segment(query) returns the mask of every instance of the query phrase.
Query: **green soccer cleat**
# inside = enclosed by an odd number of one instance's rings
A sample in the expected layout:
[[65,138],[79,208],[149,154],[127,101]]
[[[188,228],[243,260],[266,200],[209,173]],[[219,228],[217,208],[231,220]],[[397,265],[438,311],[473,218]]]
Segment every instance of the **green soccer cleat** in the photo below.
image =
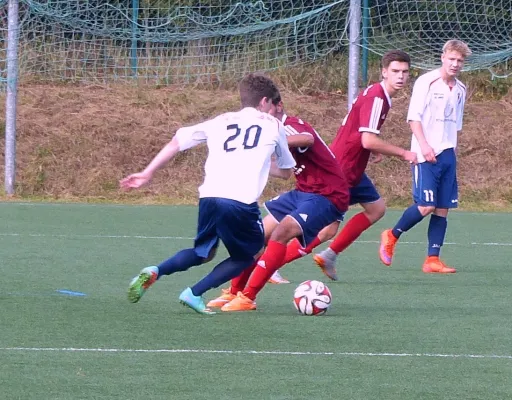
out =
[[134,277],[130,283],[128,291],[128,300],[133,303],[135,303],[139,301],[145,292],[151,285],[155,283],[158,278],[158,267],[154,266],[150,266],[142,269],[138,276]]
[[179,299],[182,304],[191,308],[198,313],[206,315],[212,315],[217,313],[208,308],[206,306],[201,296],[195,296],[190,288],[187,288],[180,294]]

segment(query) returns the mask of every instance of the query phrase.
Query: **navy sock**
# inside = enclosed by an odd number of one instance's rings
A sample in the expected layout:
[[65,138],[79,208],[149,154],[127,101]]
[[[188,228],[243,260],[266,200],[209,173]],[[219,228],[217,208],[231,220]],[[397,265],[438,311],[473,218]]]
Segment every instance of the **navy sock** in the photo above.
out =
[[447,221],[446,217],[442,217],[434,214],[432,214],[430,218],[428,229],[428,256],[439,256],[441,247],[443,245],[447,227]]
[[409,230],[423,219],[423,217],[419,210],[417,205],[414,204],[407,208],[404,212],[402,216],[392,230],[392,234],[397,238],[399,238],[401,234]]
[[189,248],[180,251],[170,258],[164,261],[158,266],[159,274],[158,279],[163,275],[169,275],[181,271],[187,271],[190,267],[202,264],[204,260],[203,258],[197,255],[193,248]]
[[206,276],[192,287],[191,286],[192,293],[196,296],[200,296],[207,291],[211,289],[219,286],[238,276],[242,271],[254,263],[254,260],[236,261],[231,259],[231,258],[226,259],[220,263]]

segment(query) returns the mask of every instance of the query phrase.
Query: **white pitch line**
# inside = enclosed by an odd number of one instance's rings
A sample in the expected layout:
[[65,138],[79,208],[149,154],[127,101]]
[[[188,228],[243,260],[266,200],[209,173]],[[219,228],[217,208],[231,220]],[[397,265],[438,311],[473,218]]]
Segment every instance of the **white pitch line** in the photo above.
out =
[[0,351],[25,352],[79,352],[102,353],[161,353],[172,354],[183,353],[206,354],[248,355],[267,355],[300,356],[320,356],[343,357],[419,357],[465,359],[501,359],[512,360],[512,355],[478,354],[453,354],[431,353],[400,353],[384,352],[380,353],[366,352],[330,352],[286,351],[268,351],[246,350],[218,350],[196,349],[133,349],[111,348],[80,348],[66,347],[62,348],[54,347],[2,347]]
[[[43,237],[66,238],[88,238],[95,239],[99,238],[122,239],[133,239],[156,240],[194,240],[194,237],[174,236],[156,236],[134,235],[92,235],[83,234],[85,235],[63,234],[42,234],[30,233],[26,234],[22,233],[18,233],[0,232],[0,236],[5,237]],[[473,242],[467,243],[445,242],[444,245],[458,245],[465,246],[463,245],[488,246],[512,246],[512,243],[500,242]],[[401,244],[421,245],[425,245],[425,242],[415,241],[400,241]],[[363,240],[359,240],[354,243],[361,243],[376,244],[380,243],[379,241]]]

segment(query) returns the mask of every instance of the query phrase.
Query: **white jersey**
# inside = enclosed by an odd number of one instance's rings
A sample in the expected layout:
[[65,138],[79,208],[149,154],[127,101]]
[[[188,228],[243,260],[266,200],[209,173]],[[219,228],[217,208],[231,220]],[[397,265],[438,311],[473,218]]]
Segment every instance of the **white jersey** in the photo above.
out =
[[199,187],[199,198],[214,197],[231,199],[247,204],[254,203],[260,196],[268,180],[272,155],[275,154],[278,167],[285,169],[295,167],[295,161],[288,148],[286,136],[283,124],[270,115],[259,111],[252,107],[248,107],[236,112],[226,113],[207,121],[194,126],[181,128],[177,131],[176,135],[181,151],[188,149],[202,143],[207,143],[208,155],[205,165],[205,176],[203,184]]
[[[422,124],[423,132],[427,142],[433,149],[436,155],[440,154],[443,150],[457,147],[457,132],[462,129],[463,113],[466,97],[466,87],[457,79],[454,87],[450,88],[448,84],[443,81],[440,74],[440,70],[436,69],[421,76],[415,82],[407,116],[407,121],[420,121]],[[413,134],[411,146],[411,151],[417,153],[419,163],[425,161],[420,148],[419,143]]]

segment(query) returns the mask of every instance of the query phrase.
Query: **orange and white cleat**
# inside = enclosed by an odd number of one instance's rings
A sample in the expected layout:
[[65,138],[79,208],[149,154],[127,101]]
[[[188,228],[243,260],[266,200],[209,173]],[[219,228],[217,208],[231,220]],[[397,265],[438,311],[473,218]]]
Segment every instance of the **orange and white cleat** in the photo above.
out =
[[276,284],[288,284],[291,282],[280,275],[279,271],[275,271],[268,281],[269,283]]
[[379,257],[382,263],[387,266],[391,265],[394,252],[396,244],[398,240],[392,233],[391,228],[382,232],[381,237],[381,241],[379,251]]
[[440,260],[438,256],[428,256],[425,261],[422,268],[423,272],[429,274],[433,273],[442,274],[456,273],[456,269],[449,267]]
[[337,255],[334,251],[329,248],[313,256],[313,259],[316,264],[328,278],[334,281],[338,281],[338,279],[336,267],[336,263]]
[[225,312],[242,311],[249,311],[256,310],[256,302],[243,294],[242,292],[239,292],[235,298],[228,303],[221,307],[221,311]]
[[210,301],[207,305],[208,308],[220,308],[227,303],[228,303],[235,298],[236,298],[236,295],[232,294],[230,290],[231,289],[222,289],[222,293],[221,296],[217,297],[217,298]]

